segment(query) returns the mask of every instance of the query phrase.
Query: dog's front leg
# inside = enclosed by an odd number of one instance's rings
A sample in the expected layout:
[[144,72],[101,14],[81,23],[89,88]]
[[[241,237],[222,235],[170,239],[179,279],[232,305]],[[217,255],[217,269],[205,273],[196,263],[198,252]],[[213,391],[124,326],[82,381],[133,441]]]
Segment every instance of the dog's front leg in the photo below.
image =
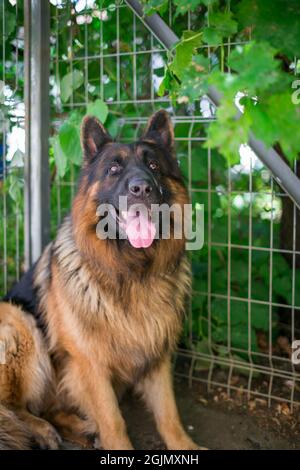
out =
[[72,392],[83,411],[96,422],[99,431],[101,447],[108,450],[124,450],[133,448],[127,434],[125,423],[120,411],[117,398],[113,388],[108,370],[96,368],[88,361],[83,357],[73,359],[71,366],[67,367],[69,376],[67,380],[70,385],[70,381],[74,384]]
[[171,450],[194,450],[199,448],[185,432],[179,418],[173,390],[171,371],[171,365],[170,358],[166,357],[164,361],[141,381],[137,387],[137,391],[141,393],[151,411],[153,412],[157,426],[159,432],[167,446]]

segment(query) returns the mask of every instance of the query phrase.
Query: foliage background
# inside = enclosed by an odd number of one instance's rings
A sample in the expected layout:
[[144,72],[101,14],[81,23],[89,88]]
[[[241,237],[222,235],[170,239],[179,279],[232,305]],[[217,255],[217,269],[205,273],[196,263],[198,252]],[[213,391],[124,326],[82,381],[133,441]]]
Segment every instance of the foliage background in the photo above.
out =
[[[236,354],[240,360],[262,361],[260,354],[278,351],[277,339],[283,335],[290,341],[300,325],[297,307],[300,308],[300,226],[299,213],[273,180],[267,170],[241,144],[245,144],[250,129],[269,146],[273,145],[293,168],[300,150],[299,127],[300,114],[299,106],[292,102],[293,84],[300,70],[298,56],[300,37],[300,7],[298,1],[270,0],[157,0],[143,1],[145,13],[159,12],[181,39],[168,54],[139,21],[133,34],[133,15],[128,8],[120,14],[113,0],[81,1],[51,1],[51,135],[49,160],[51,171],[51,221],[53,234],[70,206],[81,161],[80,136],[80,122],[85,113],[96,114],[112,135],[126,141],[133,139],[140,130],[139,123],[155,109],[164,106],[176,116],[188,118],[176,121],[177,154],[194,204],[205,204],[206,242],[202,251],[192,253],[195,292],[183,344],[199,351],[210,351],[212,347],[220,355]],[[14,126],[24,126],[22,109],[24,77],[23,50],[23,2],[13,2],[1,0],[0,7],[5,16],[6,29],[0,33],[1,50],[0,75],[6,78],[0,82],[2,145],[5,149],[5,137]],[[11,160],[6,162],[5,150],[2,180],[0,213],[5,215],[0,234],[0,249],[4,252],[3,263],[8,269],[8,280],[2,272],[2,290],[17,277],[23,243],[23,153],[18,147]],[[211,83],[223,92],[222,106],[216,111],[202,97]],[[235,120],[237,95],[244,112],[239,120]],[[298,254],[284,253],[293,248]],[[293,232],[293,221],[297,222]]]

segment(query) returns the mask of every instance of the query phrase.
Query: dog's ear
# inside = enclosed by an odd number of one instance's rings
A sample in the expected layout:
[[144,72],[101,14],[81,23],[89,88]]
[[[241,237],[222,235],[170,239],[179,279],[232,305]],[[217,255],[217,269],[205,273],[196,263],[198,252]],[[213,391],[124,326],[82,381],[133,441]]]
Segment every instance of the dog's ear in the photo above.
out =
[[86,116],[83,120],[81,128],[81,144],[83,149],[84,155],[84,159],[87,161],[91,161],[96,155],[100,153],[104,146],[113,140],[102,124],[96,117],[90,116]]
[[154,140],[166,147],[169,151],[173,150],[174,144],[174,132],[172,123],[168,113],[165,110],[161,109],[150,117],[142,138],[146,140]]

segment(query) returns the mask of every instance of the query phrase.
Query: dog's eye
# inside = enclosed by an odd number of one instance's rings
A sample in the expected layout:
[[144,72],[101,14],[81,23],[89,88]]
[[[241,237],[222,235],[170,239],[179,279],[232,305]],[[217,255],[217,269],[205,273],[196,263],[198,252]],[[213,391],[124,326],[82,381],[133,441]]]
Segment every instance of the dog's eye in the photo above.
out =
[[119,173],[121,169],[121,166],[119,164],[115,163],[111,165],[109,169],[109,173],[113,175]]
[[159,169],[159,166],[157,162],[155,161],[150,161],[149,164],[149,168],[154,171]]

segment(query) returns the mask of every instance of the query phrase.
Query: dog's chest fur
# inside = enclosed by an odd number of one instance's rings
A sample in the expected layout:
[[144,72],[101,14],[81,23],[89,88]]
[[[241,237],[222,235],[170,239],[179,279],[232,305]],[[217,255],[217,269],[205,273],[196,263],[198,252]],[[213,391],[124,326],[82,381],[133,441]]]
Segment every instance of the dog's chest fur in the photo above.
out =
[[[52,257],[56,272],[49,287],[39,288],[45,312],[50,312],[47,297],[56,295],[50,290],[61,290],[62,296],[61,305],[56,306],[60,311],[60,326],[73,338],[79,348],[109,368],[119,378],[131,382],[136,380],[150,369],[167,353],[173,351],[181,329],[186,297],[190,287],[190,274],[189,263],[183,258],[174,273],[153,275],[140,280],[117,276],[107,280],[107,274],[97,277],[82,259],[74,244],[71,232],[67,225],[60,232],[52,249]],[[50,249],[39,262],[36,278],[36,286],[46,286],[45,277],[50,279],[49,266]],[[47,322],[51,328],[52,319],[50,314]],[[57,327],[53,325],[53,330]]]

